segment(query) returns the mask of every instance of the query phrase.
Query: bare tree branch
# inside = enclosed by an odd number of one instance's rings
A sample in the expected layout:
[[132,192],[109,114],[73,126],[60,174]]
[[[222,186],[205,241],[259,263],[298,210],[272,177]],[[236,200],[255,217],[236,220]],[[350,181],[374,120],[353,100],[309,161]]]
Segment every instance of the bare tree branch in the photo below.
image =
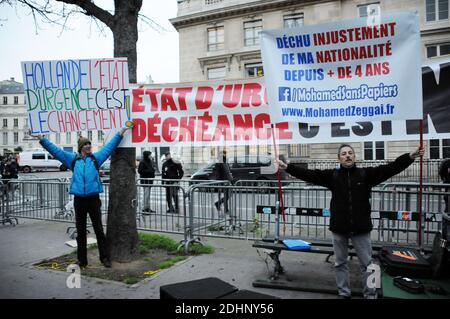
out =
[[110,28],[112,29],[114,26],[114,22],[115,20],[113,15],[107,11],[101,8],[96,5],[90,0],[57,0],[55,1],[68,4],[75,5],[83,9],[83,14],[94,17],[98,19]]

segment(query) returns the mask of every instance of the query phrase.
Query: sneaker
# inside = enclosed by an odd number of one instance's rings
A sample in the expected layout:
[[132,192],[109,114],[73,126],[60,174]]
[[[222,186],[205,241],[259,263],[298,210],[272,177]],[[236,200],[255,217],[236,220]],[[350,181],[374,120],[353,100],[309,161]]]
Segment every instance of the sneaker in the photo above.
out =
[[141,211],[144,212],[150,212],[150,209],[149,208],[145,208]]
[[218,212],[219,211],[220,211],[219,205],[217,201],[215,204],[214,204]]

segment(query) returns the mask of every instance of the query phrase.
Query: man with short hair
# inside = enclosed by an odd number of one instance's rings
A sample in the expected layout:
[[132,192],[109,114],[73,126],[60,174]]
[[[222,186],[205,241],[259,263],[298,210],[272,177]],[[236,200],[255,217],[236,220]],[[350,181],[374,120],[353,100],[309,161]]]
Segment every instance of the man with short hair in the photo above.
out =
[[[165,152],[165,161],[162,166],[162,179],[179,180],[183,178],[184,172],[181,163],[174,161],[171,156],[171,152]],[[168,205],[168,209],[167,213],[177,214],[179,213],[178,192],[179,186],[171,186],[166,188],[166,200]],[[178,183],[175,181],[164,181],[164,184],[172,185]]]
[[349,271],[347,263],[349,244],[350,238],[361,265],[361,269],[363,277],[363,293],[365,298],[376,298],[376,289],[367,286],[368,273],[367,268],[372,262],[372,250],[370,233],[372,229],[370,198],[372,188],[404,170],[413,163],[416,158],[424,155],[424,149],[419,147],[410,153],[406,153],[397,158],[394,162],[376,167],[360,168],[355,165],[356,159],[354,148],[345,143],[339,147],[337,156],[341,166],[337,169],[317,170],[309,170],[293,164],[287,164],[279,159],[277,162],[280,168],[293,176],[305,181],[331,189],[332,195],[330,206],[331,215],[329,228],[333,235],[332,239],[335,258],[336,280],[339,298],[350,298],[351,294],[349,278]]
[[143,159],[139,162],[138,171],[141,179],[141,184],[143,185],[144,191],[143,206],[143,210],[142,210],[144,214],[149,213],[155,213],[155,211],[150,208],[150,200],[151,186],[144,186],[153,184],[153,180],[149,180],[150,178],[154,178],[155,176],[156,167],[151,157],[151,151],[143,151]]
[[107,250],[106,239],[103,229],[101,215],[101,201],[98,193],[103,193],[103,188],[99,173],[99,168],[105,162],[120,143],[126,130],[130,128],[126,127],[116,134],[102,149],[97,152],[93,153],[91,147],[91,141],[81,136],[78,141],[78,154],[65,151],[58,147],[47,139],[39,135],[40,144],[64,165],[73,171],[69,193],[74,195],[74,203],[77,234],[77,251],[78,265],[83,268],[88,265],[87,252],[87,242],[86,231],[87,215],[89,214],[97,239],[100,260],[105,267],[111,267],[111,263],[109,258],[109,254]]

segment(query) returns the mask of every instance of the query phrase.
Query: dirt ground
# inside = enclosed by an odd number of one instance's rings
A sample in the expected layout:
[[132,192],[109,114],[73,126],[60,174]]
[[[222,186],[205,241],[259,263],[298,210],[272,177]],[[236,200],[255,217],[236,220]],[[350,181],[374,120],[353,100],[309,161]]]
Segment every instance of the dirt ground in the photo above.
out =
[[[128,284],[134,284],[157,273],[160,269],[160,264],[177,256],[177,253],[171,253],[161,249],[152,249],[146,253],[140,254],[139,259],[129,263],[121,263],[113,262],[111,268],[105,268],[101,263],[99,259],[99,254],[97,248],[88,249],[88,266],[81,270],[81,275],[86,276],[122,282]],[[76,252],[40,262],[34,265],[35,267],[40,268],[57,270],[65,272],[70,264],[75,264],[77,261]]]

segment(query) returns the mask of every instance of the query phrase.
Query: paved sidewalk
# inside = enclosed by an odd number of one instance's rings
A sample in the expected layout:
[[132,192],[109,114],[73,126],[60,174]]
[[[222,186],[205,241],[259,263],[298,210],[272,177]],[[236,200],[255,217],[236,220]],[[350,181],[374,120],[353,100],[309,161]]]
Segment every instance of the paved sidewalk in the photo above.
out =
[[[133,286],[86,277],[82,277],[80,289],[70,289],[66,287],[66,280],[69,274],[57,271],[35,269],[32,265],[39,261],[71,252],[73,249],[64,244],[69,239],[65,232],[69,224],[21,219],[15,228],[8,225],[0,226],[0,298],[145,298],[159,298],[159,287],[163,285],[208,277],[217,277],[241,289],[251,290],[279,297],[284,299],[323,298],[337,298],[333,295],[276,289],[256,288],[252,286],[252,282],[257,279],[267,278],[268,272],[265,264],[256,249],[252,247],[252,241],[215,238],[204,238],[203,242],[215,247],[215,254],[192,257],[172,267],[161,272],[153,277]],[[281,261],[287,272],[293,273],[300,271],[316,278],[321,281],[333,282],[334,272],[332,264],[324,262],[325,255],[290,252],[281,254]],[[352,262],[351,269],[357,269],[357,262]],[[182,236],[168,235],[179,241]],[[260,254],[264,255],[261,249]]]

